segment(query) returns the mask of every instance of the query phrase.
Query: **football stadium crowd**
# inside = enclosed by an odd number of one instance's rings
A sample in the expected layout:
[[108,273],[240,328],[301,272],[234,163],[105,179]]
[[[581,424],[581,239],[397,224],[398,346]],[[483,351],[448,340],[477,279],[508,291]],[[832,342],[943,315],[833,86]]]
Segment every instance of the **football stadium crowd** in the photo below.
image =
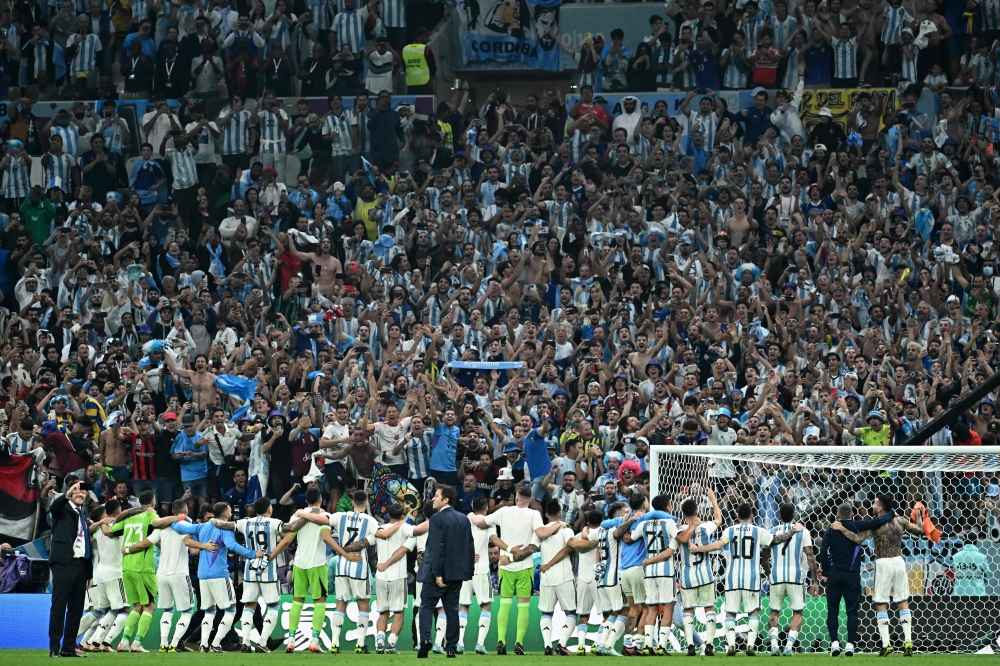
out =
[[[995,372],[1000,354],[998,230],[1000,199],[1000,2],[937,3],[927,0],[669,1],[636,48],[627,48],[621,29],[586,38],[578,50],[572,98],[545,84],[516,100],[501,87],[479,97],[464,84],[430,101],[436,63],[415,13],[439,4],[393,0],[15,1],[0,8],[0,86],[7,91],[0,165],[0,392],[4,465],[28,456],[43,504],[81,481],[92,505],[157,509],[162,517],[212,518],[224,501],[233,521],[262,515],[299,523],[304,506],[349,513],[365,506],[382,521],[427,503],[426,487],[452,486],[456,509],[485,515],[523,506],[580,532],[594,512],[611,519],[629,503],[665,492],[649,486],[650,448],[656,445],[898,445]],[[962,481],[963,513],[930,506],[949,531],[979,535],[1000,527],[1000,480],[980,473]],[[996,444],[1000,426],[992,393],[928,440],[935,445]],[[772,528],[794,487],[749,500]],[[842,107],[816,106],[807,118],[803,100],[816,90],[843,89]],[[736,521],[738,498],[729,498],[725,523]],[[743,483],[735,467],[715,475]]]

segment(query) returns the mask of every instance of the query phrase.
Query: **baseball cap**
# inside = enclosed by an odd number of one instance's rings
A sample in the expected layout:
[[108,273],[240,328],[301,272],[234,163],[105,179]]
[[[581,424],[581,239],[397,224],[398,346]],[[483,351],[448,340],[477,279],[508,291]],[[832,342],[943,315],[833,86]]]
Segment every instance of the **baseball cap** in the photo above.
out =
[[160,416],[163,421],[175,421],[178,419],[178,415],[172,411],[167,411]]

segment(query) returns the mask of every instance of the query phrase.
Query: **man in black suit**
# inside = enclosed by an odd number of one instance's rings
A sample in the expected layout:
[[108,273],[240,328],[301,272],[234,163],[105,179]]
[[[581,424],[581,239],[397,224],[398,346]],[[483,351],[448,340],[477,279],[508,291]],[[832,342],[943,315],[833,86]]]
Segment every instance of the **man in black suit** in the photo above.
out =
[[458,605],[460,591],[463,581],[471,580],[474,566],[474,552],[470,522],[467,517],[455,509],[456,491],[452,486],[438,485],[432,503],[436,513],[431,517],[423,561],[417,578],[422,584],[420,607],[420,647],[417,654],[418,658],[426,658],[431,648],[432,615],[438,601],[442,601],[447,621],[445,645],[448,658],[455,657],[459,634]]
[[66,481],[72,484],[64,493],[53,498],[49,506],[52,528],[52,534],[49,559],[52,579],[52,594],[49,625],[50,656],[77,657],[76,644],[78,630],[83,611],[85,593],[92,574],[92,549],[90,535],[90,525],[85,504],[88,494],[80,481],[73,478]]

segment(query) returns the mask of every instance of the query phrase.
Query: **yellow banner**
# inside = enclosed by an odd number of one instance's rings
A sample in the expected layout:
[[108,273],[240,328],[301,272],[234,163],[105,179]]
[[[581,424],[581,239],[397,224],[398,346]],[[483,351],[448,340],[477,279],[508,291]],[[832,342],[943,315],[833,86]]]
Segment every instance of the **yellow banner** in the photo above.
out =
[[802,102],[800,106],[800,115],[805,125],[809,127],[818,122],[820,108],[826,107],[831,111],[833,119],[848,132],[848,113],[859,108],[857,99],[859,95],[869,95],[874,102],[872,114],[878,116],[880,130],[890,123],[893,116],[899,105],[895,88],[857,88],[831,89],[806,89],[803,94]]

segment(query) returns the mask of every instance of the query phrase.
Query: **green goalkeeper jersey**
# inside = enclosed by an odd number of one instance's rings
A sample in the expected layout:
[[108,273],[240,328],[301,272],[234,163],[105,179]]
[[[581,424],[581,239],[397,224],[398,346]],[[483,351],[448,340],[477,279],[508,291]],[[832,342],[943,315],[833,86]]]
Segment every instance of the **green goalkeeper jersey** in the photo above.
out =
[[[123,551],[127,548],[140,542],[151,533],[151,523],[158,518],[154,511],[150,510],[116,522],[111,529],[112,533],[121,534],[121,547]],[[154,548],[148,548],[140,552],[122,555],[122,572],[155,573],[156,567]]]

